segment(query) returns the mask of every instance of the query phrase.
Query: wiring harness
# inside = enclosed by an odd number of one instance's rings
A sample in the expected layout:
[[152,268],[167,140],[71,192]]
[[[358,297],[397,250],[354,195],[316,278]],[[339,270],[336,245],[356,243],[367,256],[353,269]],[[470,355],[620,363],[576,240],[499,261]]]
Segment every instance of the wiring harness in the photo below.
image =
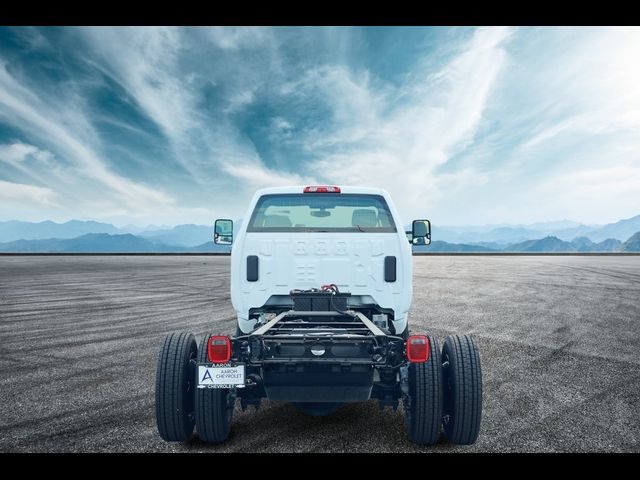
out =
[[339,308],[335,305],[334,298],[335,295],[340,293],[339,288],[336,284],[327,284],[320,287],[321,288],[301,289],[294,289],[290,291],[290,295],[302,294],[309,293],[320,293],[331,294],[330,301],[330,308],[344,315],[354,317],[355,313],[351,311],[347,310],[343,310]]

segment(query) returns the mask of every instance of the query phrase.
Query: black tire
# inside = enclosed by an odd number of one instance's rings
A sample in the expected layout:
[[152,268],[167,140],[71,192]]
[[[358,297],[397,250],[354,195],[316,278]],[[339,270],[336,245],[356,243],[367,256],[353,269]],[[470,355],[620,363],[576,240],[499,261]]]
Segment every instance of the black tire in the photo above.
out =
[[473,337],[466,335],[454,335],[446,337],[442,353],[444,393],[443,416],[443,425],[446,436],[449,442],[454,444],[469,445],[475,443],[479,435],[482,409],[482,378],[480,356]]
[[440,351],[436,338],[428,336],[430,348],[430,356],[426,363],[409,363],[409,397],[404,399],[405,421],[408,436],[412,442],[422,445],[431,445],[437,442],[440,434],[442,419],[442,404],[443,396]]
[[160,435],[165,441],[184,441],[190,438],[193,432],[195,421],[195,371],[197,356],[197,346],[194,336],[188,332],[180,332],[167,335],[160,352],[157,365],[155,398],[157,427]]
[[[235,403],[235,399],[230,389],[197,388],[196,393],[195,405],[196,411],[196,429],[199,437],[202,441],[210,443],[220,443],[226,440],[230,432],[231,421]],[[199,352],[199,363],[208,363],[207,352],[207,342],[212,334],[207,334],[203,339],[200,345]]]
[[325,416],[333,413],[339,409],[343,404],[341,403],[315,402],[297,402],[292,404],[300,411],[308,415],[315,416]]

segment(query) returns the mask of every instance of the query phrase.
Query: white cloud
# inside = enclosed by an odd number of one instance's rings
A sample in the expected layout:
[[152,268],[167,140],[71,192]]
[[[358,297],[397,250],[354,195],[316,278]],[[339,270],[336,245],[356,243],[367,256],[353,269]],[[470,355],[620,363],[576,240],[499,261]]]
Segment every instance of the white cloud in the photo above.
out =
[[4,201],[9,201],[21,203],[25,202],[32,203],[42,206],[49,207],[59,206],[56,202],[58,195],[49,188],[25,184],[15,183],[0,180],[0,198]]
[[283,142],[290,142],[294,137],[294,125],[289,121],[282,117],[278,116],[272,119],[270,123],[270,127],[269,140],[276,145]]
[[[177,28],[173,27],[153,28],[88,28],[81,31],[97,54],[96,66],[116,81],[132,96],[139,107],[162,131],[170,143],[172,160],[181,165],[190,174],[192,183],[205,186],[218,177],[217,172],[224,163],[231,161],[259,161],[253,145],[248,144],[229,119],[229,115],[245,108],[254,101],[257,89],[264,80],[256,62],[248,62],[234,51],[247,46],[262,48],[260,58],[267,62],[273,48],[270,30],[259,28]],[[227,95],[210,103],[202,94],[205,87],[224,91]]]
[[281,117],[275,117],[273,120],[273,126],[276,130],[283,131],[288,131],[292,129],[293,129],[293,125],[288,121],[285,119]]
[[[63,99],[41,99],[9,74],[4,63],[0,61],[0,112],[0,116],[28,135],[39,137],[43,144],[51,145],[67,161],[74,165],[76,174],[97,182],[132,210],[173,203],[173,199],[166,194],[118,175],[110,171],[93,147],[99,147],[97,136],[82,113]],[[6,151],[15,161],[21,154],[29,155],[32,151],[36,157],[45,158],[48,154],[36,151],[26,145],[14,147],[8,147]]]
[[228,114],[236,112],[245,108],[251,104],[255,99],[255,94],[253,90],[249,89],[246,90],[242,90],[232,95],[228,99],[229,105],[223,109],[223,114]]
[[287,173],[270,169],[260,164],[254,163],[246,164],[228,164],[223,167],[226,172],[243,182],[243,186],[254,189],[270,187],[307,184],[313,184],[318,182],[313,177],[303,176],[292,173]]
[[181,30],[176,28],[142,28],[121,27],[117,28],[95,28],[83,29],[82,32],[100,55],[101,64],[106,64],[110,74],[133,95],[140,106],[153,121],[161,127],[165,134],[176,142],[180,141],[184,133],[194,126],[191,106],[193,102],[192,92],[183,81],[184,75],[178,75],[179,71],[178,63],[182,47],[182,37]]
[[383,116],[383,110],[386,106],[386,92],[382,89],[378,90],[370,84],[369,72],[355,73],[345,66],[325,65],[307,70],[301,78],[290,81],[281,86],[280,94],[286,96],[296,96],[303,99],[318,96],[330,109],[332,117],[329,129],[319,128],[300,140],[307,151],[311,153],[318,150],[339,147],[366,140],[379,126]]
[[577,116],[549,125],[544,125],[544,128],[520,146],[521,150],[528,150],[540,145],[543,145],[550,140],[562,134],[575,127],[580,120],[581,119]]
[[[60,85],[60,95],[50,95],[20,62],[0,68],[0,120],[24,135],[0,147],[0,165],[24,176],[4,179],[49,186],[60,195],[57,201],[74,211],[135,218],[203,216],[217,208],[236,209],[256,187],[275,185],[322,183],[382,186],[391,192],[406,217],[437,213],[452,223],[546,220],[558,216],[582,219],[597,213],[599,220],[612,221],[639,205],[633,197],[640,161],[640,28],[489,28],[439,30],[425,52],[396,72],[395,58],[378,59],[361,29],[215,28],[97,28],[69,30],[66,39],[78,40],[80,59],[108,76],[128,93],[119,100],[151,119],[157,129],[93,103],[95,90],[122,95],[90,67]],[[61,49],[45,33],[26,31],[33,47],[52,55]],[[170,192],[129,177],[144,167],[150,182],[163,183]],[[128,144],[108,134],[124,130],[137,141]],[[123,158],[107,158],[115,150]],[[153,143],[153,150],[138,146]]]
[[[509,28],[484,28],[477,30],[469,43],[435,76],[438,95],[432,94],[429,88],[414,89],[420,93],[399,104],[394,104],[391,92],[385,89],[374,89],[368,76],[355,77],[347,69],[334,69],[321,75],[317,73],[311,73],[311,86],[318,86],[333,107],[335,122],[331,131],[314,131],[308,142],[309,148],[319,150],[319,158],[313,166],[313,173],[322,178],[329,178],[333,182],[386,187],[391,192],[403,211],[410,216],[424,214],[426,207],[446,193],[439,186],[447,182],[436,182],[438,166],[445,164],[452,155],[464,148],[472,140],[488,99],[505,57],[502,45],[510,35]],[[422,76],[424,83],[429,81],[429,71]]]
[[637,215],[640,211],[640,165],[622,164],[586,169],[558,174],[544,181],[533,189],[536,198],[543,200],[546,205],[550,204],[554,206],[555,211],[574,219],[587,223],[604,223]]
[[263,27],[251,27],[247,26],[233,27],[223,27],[217,26],[204,29],[206,33],[214,44],[218,47],[223,49],[236,50],[245,47],[254,47],[263,46],[265,42],[269,40],[270,36],[270,31]]
[[48,164],[52,162],[54,158],[54,156],[51,152],[37,148],[35,146],[19,142],[16,143],[0,145],[0,161],[4,161],[18,167],[24,168],[24,163],[28,158],[32,158],[41,163]]
[[[640,206],[633,191],[639,189],[637,172],[640,167],[640,69],[637,59],[640,55],[640,28],[599,27],[590,28],[522,29],[524,36],[517,49],[513,49],[497,106],[490,114],[501,121],[490,141],[477,145],[470,155],[486,150],[493,157],[490,170],[491,188],[480,195],[474,190],[476,208],[481,207],[484,213],[495,209],[493,215],[503,221],[513,221],[517,215],[534,220],[565,218],[591,223],[606,223],[637,214]],[[503,198],[510,205],[518,205],[517,209],[502,209],[497,205]],[[497,156],[495,146],[501,147],[505,155]]]

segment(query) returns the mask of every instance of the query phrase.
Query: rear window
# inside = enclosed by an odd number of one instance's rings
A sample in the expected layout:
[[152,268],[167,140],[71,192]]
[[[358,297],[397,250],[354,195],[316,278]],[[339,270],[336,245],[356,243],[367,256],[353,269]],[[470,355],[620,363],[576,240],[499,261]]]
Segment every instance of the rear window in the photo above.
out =
[[383,197],[379,195],[351,194],[310,193],[306,194],[281,194],[265,195],[260,198],[249,221],[247,232],[393,232],[397,231],[387,204]]

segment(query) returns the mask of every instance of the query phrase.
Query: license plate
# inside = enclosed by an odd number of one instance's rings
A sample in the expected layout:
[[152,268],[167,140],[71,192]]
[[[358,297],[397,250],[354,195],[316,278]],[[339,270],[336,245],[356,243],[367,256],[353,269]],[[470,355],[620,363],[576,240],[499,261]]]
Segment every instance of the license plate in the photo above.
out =
[[212,365],[198,365],[198,388],[225,388],[244,387],[245,383],[245,365],[230,365],[214,364]]

